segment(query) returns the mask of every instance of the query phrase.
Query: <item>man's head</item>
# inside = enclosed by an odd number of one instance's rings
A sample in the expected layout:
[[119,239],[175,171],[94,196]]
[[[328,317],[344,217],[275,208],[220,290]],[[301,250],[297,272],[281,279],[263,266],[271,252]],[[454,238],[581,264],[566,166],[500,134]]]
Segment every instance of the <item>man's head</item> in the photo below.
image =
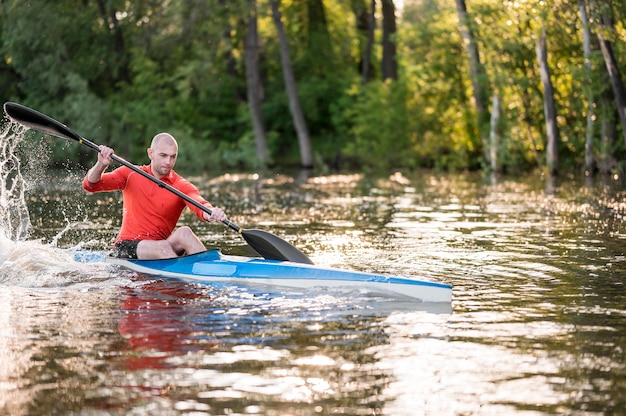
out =
[[153,174],[159,179],[168,175],[175,165],[178,151],[178,146],[174,137],[167,133],[160,133],[153,137],[150,148],[147,150],[151,163],[151,169]]

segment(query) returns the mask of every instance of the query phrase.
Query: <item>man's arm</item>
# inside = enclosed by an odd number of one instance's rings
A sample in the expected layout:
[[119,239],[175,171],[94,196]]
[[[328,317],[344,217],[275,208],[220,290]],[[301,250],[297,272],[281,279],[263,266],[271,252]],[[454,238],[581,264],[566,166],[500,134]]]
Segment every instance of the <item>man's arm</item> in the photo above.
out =
[[227,219],[227,216],[221,208],[215,207],[201,196],[196,186],[192,184],[182,177],[178,176],[177,184],[176,188],[191,198],[208,208],[212,211],[211,215],[188,202],[185,202],[189,209],[196,214],[199,218],[208,222],[220,222]]
[[98,159],[96,163],[88,172],[86,176],[87,181],[91,183],[97,183],[101,180],[102,174],[106,171],[108,167],[111,163],[111,156],[114,152],[111,148],[104,146],[99,146],[100,150],[98,154]]

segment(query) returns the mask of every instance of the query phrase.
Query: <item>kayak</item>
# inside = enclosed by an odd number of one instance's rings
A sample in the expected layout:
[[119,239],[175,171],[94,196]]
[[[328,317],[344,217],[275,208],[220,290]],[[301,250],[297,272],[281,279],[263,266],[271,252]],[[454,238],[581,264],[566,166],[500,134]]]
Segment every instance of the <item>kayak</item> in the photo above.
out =
[[169,259],[147,260],[126,259],[106,256],[105,261],[137,272],[164,277],[169,277],[200,283],[223,282],[266,285],[304,289],[319,287],[353,287],[410,298],[423,302],[451,302],[452,294],[452,287],[446,284],[408,278],[387,276],[380,274],[345,270],[280,260],[270,260],[262,258],[226,255],[215,249],[196,254]]
[[[270,233],[260,230],[246,230],[225,219],[224,224],[241,235],[263,258],[254,258],[223,255],[218,249],[192,255],[162,260],[138,260],[122,259],[106,256],[105,261],[122,266],[137,272],[200,282],[232,281],[238,283],[248,283],[300,288],[349,286],[393,293],[427,302],[451,302],[452,289],[449,285],[413,279],[315,266],[307,256],[288,242]],[[3,105],[6,114],[14,121],[31,128],[62,138],[75,141],[98,153],[101,147],[82,137],[63,124],[39,112],[19,104],[8,102]],[[209,215],[212,211],[183,193],[142,170],[120,157],[112,155],[113,160],[183,199],[187,203],[195,206]],[[88,255],[77,261],[90,260]]]

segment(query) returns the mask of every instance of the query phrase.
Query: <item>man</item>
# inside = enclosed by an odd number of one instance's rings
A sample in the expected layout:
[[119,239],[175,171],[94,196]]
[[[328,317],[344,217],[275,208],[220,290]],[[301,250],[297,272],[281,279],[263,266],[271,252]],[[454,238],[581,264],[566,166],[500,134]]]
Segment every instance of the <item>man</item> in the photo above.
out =
[[105,146],[99,146],[100,150],[96,164],[87,172],[82,184],[87,193],[122,190],[123,196],[123,216],[122,225],[114,246],[114,255],[118,257],[144,259],[172,258],[177,256],[194,254],[206,250],[205,246],[189,227],[185,226],[175,229],[183,209],[187,206],[201,219],[211,222],[221,222],[227,218],[222,209],[214,207],[201,197],[196,187],[173,170],[178,153],[178,146],[174,137],[167,133],[159,133],[153,138],[150,148],[146,149],[151,164],[138,167],[212,210],[211,215],[185,201],[178,196],[125,166],[120,167],[109,173],[105,173],[112,160],[113,149]]

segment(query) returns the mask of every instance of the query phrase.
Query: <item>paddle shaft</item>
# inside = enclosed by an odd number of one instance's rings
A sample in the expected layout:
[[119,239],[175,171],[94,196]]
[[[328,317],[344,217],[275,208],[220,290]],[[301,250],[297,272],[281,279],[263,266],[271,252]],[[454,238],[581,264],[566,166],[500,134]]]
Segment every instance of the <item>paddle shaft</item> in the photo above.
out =
[[[241,235],[253,249],[267,259],[283,260],[310,264],[314,264],[303,252],[279,237],[265,231],[253,229],[244,229],[229,220],[222,220],[224,224]],[[35,129],[58,137],[76,141],[95,151],[100,152],[99,146],[81,136],[63,124],[37,111],[17,103],[5,102],[4,107],[5,113],[13,120],[29,128]],[[185,194],[144,171],[120,157],[112,153],[111,159],[141,175],[159,186],[173,193],[190,204],[211,215],[212,210]]]
[[[149,180],[157,184],[159,187],[164,188],[173,193],[182,199],[200,209],[210,215],[212,214],[212,210],[175,188],[169,185],[144,171],[135,165],[112,153],[111,159],[124,166],[125,166]],[[82,137],[75,133],[70,135],[67,131],[61,131],[57,130],[53,131],[47,128],[41,130],[55,135],[64,138],[73,140],[99,153],[100,149],[98,145],[89,140]],[[240,233],[243,233],[243,228],[225,218],[222,222],[230,228]],[[23,124],[32,127],[27,122]]]

